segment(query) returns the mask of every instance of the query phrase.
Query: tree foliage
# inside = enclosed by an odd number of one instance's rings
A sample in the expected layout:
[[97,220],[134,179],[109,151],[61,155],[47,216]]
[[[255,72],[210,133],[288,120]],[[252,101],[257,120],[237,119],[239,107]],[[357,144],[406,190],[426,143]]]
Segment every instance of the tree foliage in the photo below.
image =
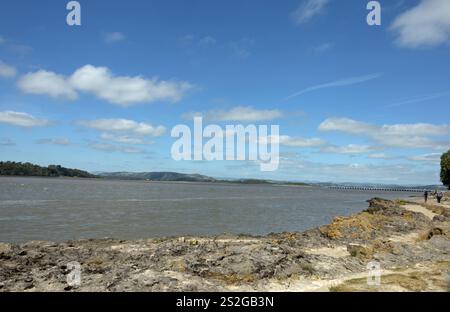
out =
[[450,149],[448,152],[444,153],[441,157],[441,171],[440,175],[442,183],[450,189]]
[[0,162],[0,175],[9,176],[32,176],[55,177],[71,177],[92,178],[96,176],[82,170],[65,168],[58,165],[51,165],[47,167],[43,167],[29,163],[13,162],[6,161],[8,162]]

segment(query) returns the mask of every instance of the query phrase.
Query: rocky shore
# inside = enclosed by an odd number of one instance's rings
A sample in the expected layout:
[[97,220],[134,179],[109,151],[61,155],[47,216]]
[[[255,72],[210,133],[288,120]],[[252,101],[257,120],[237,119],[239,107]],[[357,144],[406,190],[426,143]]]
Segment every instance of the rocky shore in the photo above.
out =
[[[450,291],[450,204],[445,200],[442,205],[422,203],[418,200],[404,201],[391,201],[380,199],[371,199],[367,210],[349,217],[336,217],[330,224],[300,233],[285,233],[273,234],[262,237],[231,235],[224,235],[212,237],[186,237],[129,241],[109,239],[72,241],[61,243],[35,241],[22,244],[0,243],[0,291]],[[381,286],[371,286],[367,284],[368,264],[375,260],[382,268]],[[81,265],[81,282],[79,286],[70,286],[66,280],[72,269],[67,264],[75,261]]]

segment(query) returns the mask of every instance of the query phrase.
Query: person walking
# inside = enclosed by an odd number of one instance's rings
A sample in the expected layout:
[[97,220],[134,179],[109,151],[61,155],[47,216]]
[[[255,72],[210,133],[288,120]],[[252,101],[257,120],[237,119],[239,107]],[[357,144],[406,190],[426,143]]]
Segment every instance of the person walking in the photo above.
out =
[[427,191],[429,190],[425,190],[424,195],[424,202],[427,203],[428,199],[429,192]]
[[443,193],[442,192],[438,192],[440,193],[437,193],[436,198],[438,203],[441,203],[442,197],[443,197]]

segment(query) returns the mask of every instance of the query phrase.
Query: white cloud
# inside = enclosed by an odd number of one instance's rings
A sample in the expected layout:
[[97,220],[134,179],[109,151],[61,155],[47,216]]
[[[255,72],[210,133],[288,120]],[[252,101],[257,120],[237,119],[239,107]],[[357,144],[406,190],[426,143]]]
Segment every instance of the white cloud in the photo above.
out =
[[308,22],[314,17],[322,12],[325,8],[329,1],[330,0],[303,0],[299,7],[295,11],[291,13],[291,17],[296,24],[303,24]]
[[376,130],[376,126],[367,123],[356,121],[352,119],[348,118],[331,118],[327,119],[319,125],[319,130],[324,131],[339,131],[354,134],[364,134],[369,133]]
[[303,148],[314,147],[319,147],[324,145],[327,143],[323,140],[318,138],[295,138],[288,136],[280,136],[279,139],[279,143],[282,145],[293,147],[299,147]]
[[353,77],[347,78],[342,79],[327,83],[317,85],[306,88],[291,95],[286,98],[285,100],[289,100],[295,97],[314,91],[327,88],[340,87],[348,86],[357,84],[372,80],[380,77],[383,74],[377,73],[376,74],[372,74],[364,76]]
[[150,124],[141,122],[137,122],[132,120],[122,119],[97,119],[99,120],[85,121],[78,121],[77,124],[86,127],[98,130],[100,131],[128,133],[132,134],[146,136],[152,136],[157,137],[163,135],[166,129],[162,126],[155,127]]
[[404,164],[384,164],[380,165],[374,164],[354,163],[350,164],[340,163],[323,163],[310,161],[302,159],[291,159],[290,162],[281,161],[279,170],[277,171],[277,175],[285,179],[317,181],[349,182],[370,183],[398,184],[405,185],[414,185],[439,184],[439,171],[437,167],[430,167],[412,163]]
[[109,69],[105,67],[97,67],[90,65],[85,65],[77,70],[69,77],[42,70],[33,73],[29,73],[21,78],[18,84],[20,89],[25,93],[38,94],[45,94],[55,98],[62,98],[71,100],[75,100],[78,96],[77,92],[84,92],[92,94],[101,99],[117,105],[125,107],[141,103],[147,103],[159,101],[167,101],[176,102],[180,100],[186,91],[190,90],[193,86],[187,82],[183,82],[165,81],[154,78],[150,80],[139,76],[132,77],[124,76],[114,76]]
[[71,100],[75,100],[78,96],[72,85],[68,83],[66,79],[63,75],[59,75],[55,73],[43,70],[38,71],[33,73],[29,73],[20,78],[18,82],[18,87],[24,92],[30,94],[47,95],[53,98],[59,98]]
[[14,67],[9,65],[5,63],[0,60],[0,77],[5,78],[12,78],[16,76],[17,75],[17,71]]
[[392,157],[387,155],[384,153],[376,153],[368,155],[368,158],[373,159],[392,159]]
[[38,144],[59,145],[57,146],[66,146],[70,145],[70,140],[66,138],[45,138],[37,141]]
[[118,143],[135,145],[138,144],[147,144],[152,143],[147,141],[140,137],[138,137],[127,135],[117,135],[109,133],[103,133],[99,136],[102,140],[114,142]]
[[261,144],[273,144],[277,143],[281,145],[292,147],[307,148],[319,147],[325,145],[327,141],[317,138],[307,138],[293,137],[285,135],[277,136],[271,135],[266,137],[260,137],[258,142]]
[[349,145],[341,146],[328,146],[321,149],[322,152],[332,153],[345,154],[360,154],[367,153],[371,152],[377,148],[370,146],[366,145],[348,144]]
[[397,42],[400,46],[414,48],[424,46],[435,46],[450,42],[450,1],[446,0],[422,0],[418,5],[398,16],[394,21],[391,28],[397,35]]
[[439,164],[441,160],[441,155],[443,154],[437,153],[431,153],[427,154],[409,157],[408,159],[412,161],[429,162],[435,164]]
[[338,131],[346,133],[368,136],[380,144],[385,146],[405,148],[423,148],[444,149],[450,146],[450,141],[437,141],[431,138],[448,136],[450,133],[450,125],[437,125],[422,123],[410,124],[376,125],[358,121],[347,118],[330,118],[320,124],[319,130],[324,131]]
[[104,38],[105,42],[109,43],[113,43],[122,41],[126,39],[126,38],[124,34],[120,32],[112,32],[104,34]]
[[88,146],[94,149],[106,152],[118,152],[131,154],[144,153],[144,150],[140,149],[141,148],[123,146],[115,145],[107,143],[91,142]]
[[49,120],[43,119],[39,119],[29,114],[23,112],[7,111],[2,111],[4,112],[0,112],[0,123],[3,123],[11,125],[23,127],[27,127],[46,126],[50,124]]
[[450,126],[446,125],[437,125],[422,123],[418,123],[416,124],[403,124],[387,125],[383,125],[381,129],[382,132],[387,135],[398,136],[404,136],[408,135],[413,136],[444,136],[450,134]]
[[122,106],[129,106],[137,103],[161,101],[170,101],[175,102],[181,100],[183,94],[193,86],[186,82],[179,83],[166,81],[158,81],[158,79],[147,80],[141,77],[114,76],[107,67],[95,67],[91,65],[86,65],[75,72],[69,79],[70,83],[78,90],[91,93],[104,100]]
[[376,135],[376,133],[372,133],[381,131],[384,135],[399,136],[403,136],[407,135],[414,136],[444,136],[450,134],[450,126],[446,125],[436,125],[423,123],[409,124],[402,124],[384,125],[380,126],[358,121],[348,118],[329,118],[320,124],[319,130],[324,131],[340,131],[355,134],[369,134]]
[[254,108],[250,106],[237,106],[227,111],[223,110],[212,110],[205,112],[197,112],[184,114],[183,118],[187,119],[191,119],[196,116],[201,116],[205,119],[211,121],[240,121],[244,122],[259,121],[264,121],[277,119],[283,116],[282,112],[278,110],[259,110]]

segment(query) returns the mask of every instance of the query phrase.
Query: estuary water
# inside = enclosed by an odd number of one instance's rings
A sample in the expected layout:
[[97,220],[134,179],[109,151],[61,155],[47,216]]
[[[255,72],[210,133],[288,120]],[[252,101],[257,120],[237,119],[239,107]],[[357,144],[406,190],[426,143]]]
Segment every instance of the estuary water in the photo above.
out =
[[274,232],[301,231],[329,223],[334,216],[352,214],[367,208],[367,200],[374,197],[393,198],[404,198],[415,194],[404,192],[362,191],[350,190],[333,190],[317,187],[229,184],[161,182],[107,180],[87,179],[0,177],[0,242],[21,242],[33,240],[65,241],[74,239],[111,237],[121,239],[136,239],[168,236],[207,235],[227,233],[262,235]]

